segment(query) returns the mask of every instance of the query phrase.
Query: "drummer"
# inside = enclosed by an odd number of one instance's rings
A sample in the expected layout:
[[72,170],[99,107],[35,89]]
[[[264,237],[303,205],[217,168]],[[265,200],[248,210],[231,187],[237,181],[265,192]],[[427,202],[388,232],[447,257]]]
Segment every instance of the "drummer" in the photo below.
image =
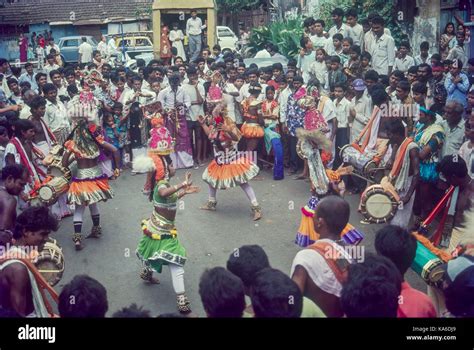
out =
[[410,138],[405,138],[405,129],[401,120],[393,118],[387,121],[385,125],[385,130],[389,139],[389,143],[392,147],[392,150],[396,152],[392,162],[388,162],[387,167],[391,169],[388,179],[394,186],[400,198],[399,206],[397,212],[391,222],[392,225],[396,225],[404,228],[408,228],[410,219],[412,214],[413,205],[415,196],[414,193],[419,181],[419,149],[417,144]]
[[58,222],[45,207],[30,207],[17,217],[14,235],[15,243],[4,255],[0,256],[0,291],[0,309],[10,310],[19,317],[48,317],[45,306],[45,302],[37,284],[37,278],[41,278],[37,269],[31,264],[31,270],[18,261],[10,262],[16,258],[20,258],[28,260],[33,260],[36,255],[34,254],[37,248],[40,252],[48,238],[50,232],[58,230]]

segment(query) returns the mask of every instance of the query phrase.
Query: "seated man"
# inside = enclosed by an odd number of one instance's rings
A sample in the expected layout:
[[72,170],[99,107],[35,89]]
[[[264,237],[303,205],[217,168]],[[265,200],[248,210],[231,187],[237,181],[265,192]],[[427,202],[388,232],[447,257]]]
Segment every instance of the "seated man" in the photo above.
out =
[[252,288],[251,298],[253,307],[255,313],[255,317],[260,318],[300,318],[303,306],[303,296],[296,283],[290,278],[282,272],[278,270],[270,268],[262,269],[256,276]]
[[243,312],[245,308],[245,300],[244,287],[242,281],[236,276],[222,267],[216,267],[205,271],[201,277],[199,285],[199,291],[205,312],[209,318],[222,318],[227,317],[238,318],[242,317]]
[[14,164],[5,167],[2,172],[3,187],[0,188],[0,246],[5,246],[10,243],[13,236],[13,231],[15,226],[17,201],[15,197],[19,195],[23,192],[24,188],[28,181],[28,174],[26,169],[22,165]]
[[36,269],[33,265],[28,265],[23,261],[17,259],[21,259],[26,261],[33,260],[35,251],[41,251],[48,238],[50,232],[58,230],[58,222],[45,207],[30,207],[17,217],[14,234],[15,244],[7,250],[3,256],[0,256],[0,307],[9,310],[13,310],[21,317],[47,317],[51,316],[46,308],[47,300],[44,299],[38,288],[38,280],[42,278]]
[[[412,264],[413,260],[415,259],[417,247],[417,241],[414,236],[404,229],[398,226],[388,225],[377,232],[375,240],[375,248],[378,254],[386,257],[394,263],[403,277]],[[437,317],[435,308],[427,295],[411,287],[406,280],[403,280],[401,287],[401,293],[400,302],[398,308],[397,317],[401,318],[406,317],[412,318],[416,317],[427,318],[433,318]]]
[[393,318],[397,317],[397,312],[401,287],[401,276],[394,264],[387,258],[370,254],[365,259],[363,263],[354,264],[349,267],[348,279],[342,290],[341,297],[341,303],[343,311],[348,318],[355,317],[359,318],[374,317]]
[[306,249],[302,250],[296,254],[291,270],[291,276],[298,286],[303,295],[315,302],[328,317],[342,317],[343,313],[340,304],[340,297],[343,283],[347,277],[347,266],[352,262],[352,258],[339,243],[341,232],[349,221],[350,213],[350,206],[343,198],[335,196],[329,196],[322,199],[317,206],[313,220],[315,231],[320,235],[320,239]]

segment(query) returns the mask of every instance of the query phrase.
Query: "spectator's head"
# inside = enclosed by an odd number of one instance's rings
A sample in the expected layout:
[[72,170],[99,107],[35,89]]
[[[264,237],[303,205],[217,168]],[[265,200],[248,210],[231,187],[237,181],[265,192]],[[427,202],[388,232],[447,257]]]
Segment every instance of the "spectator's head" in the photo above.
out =
[[321,238],[339,239],[342,231],[349,221],[350,211],[350,207],[347,201],[338,196],[329,196],[324,198],[318,203],[313,220],[314,222],[314,230],[319,233]]
[[304,83],[303,78],[300,76],[295,76],[293,79],[293,87],[294,91],[298,91],[303,85]]
[[332,56],[331,57],[331,70],[336,71],[339,69],[341,62],[340,57],[336,55]]
[[376,37],[379,37],[383,35],[384,33],[384,29],[385,21],[382,16],[377,15],[371,20],[372,26],[371,24],[371,28]]
[[25,64],[25,68],[26,72],[30,75],[33,73],[34,69],[34,65],[30,62],[29,62]]
[[23,246],[35,247],[39,251],[43,250],[44,245],[48,239],[50,233],[58,230],[58,221],[50,212],[47,207],[29,207],[20,214],[16,219],[13,237],[16,241],[18,245]]
[[361,49],[359,45],[352,45],[350,48],[350,56],[353,61],[358,60],[361,54]]
[[58,90],[56,86],[50,83],[48,83],[43,86],[43,90],[45,98],[49,101],[55,103],[56,101]]
[[449,68],[451,75],[455,76],[459,75],[463,67],[463,64],[461,60],[459,59],[454,59],[451,64]]
[[134,303],[130,305],[130,306],[122,308],[122,309],[116,312],[111,316],[114,318],[150,318],[150,311],[146,310],[141,307],[139,307]]
[[82,42],[87,42],[87,38],[85,37],[83,37],[81,38]]
[[36,95],[32,100],[30,104],[30,108],[32,115],[36,118],[41,118],[45,115],[46,107],[46,99],[41,96]]
[[315,21],[313,17],[309,17],[305,19],[304,19],[303,23],[303,27],[306,31],[310,31],[312,26],[313,26]]
[[400,57],[404,58],[408,53],[410,50],[410,45],[408,41],[402,41],[399,46],[398,52],[399,52]]
[[464,108],[462,104],[456,100],[451,100],[446,103],[445,108],[445,118],[448,123],[451,127],[453,127],[459,124],[459,123],[462,119],[464,112]]
[[15,94],[19,94],[21,93],[19,85],[17,79],[13,78],[9,78],[8,80],[7,78],[7,85],[11,92],[12,92]]
[[259,245],[245,245],[233,251],[229,257],[227,264],[227,269],[242,280],[247,296],[257,273],[262,270],[270,266],[268,258],[264,250]]
[[68,85],[68,87],[66,89],[68,94],[70,98],[72,98],[80,93],[76,85]]
[[[13,196],[17,196],[24,191],[24,187],[28,182],[29,175],[27,169],[22,165],[18,164],[6,165],[2,170],[2,177],[3,185],[8,193]],[[7,131],[4,127],[0,127],[3,133],[0,138],[4,138]]]
[[9,61],[4,58],[0,58],[0,73],[4,74],[8,71],[9,65]]
[[464,45],[465,37],[465,32],[463,31],[458,31],[456,34],[456,38],[458,45],[462,46]]
[[398,310],[402,279],[398,270],[394,264],[386,257],[368,254],[363,263],[353,264],[349,266],[348,278],[341,291],[341,302],[342,308],[346,316],[350,318],[371,317],[396,318]]
[[436,53],[432,55],[431,54],[430,62],[432,67],[437,66],[443,65],[441,63],[441,55],[437,53]]
[[270,268],[266,268],[257,273],[253,282],[251,296],[252,306],[255,313],[255,317],[260,318],[300,318],[303,305],[303,297],[297,284],[289,277],[282,272],[278,270]]
[[374,85],[378,82],[379,78],[379,74],[374,70],[369,70],[365,73],[364,80],[366,85],[369,92],[371,91],[373,85]]
[[465,136],[467,140],[471,141],[472,144],[474,144],[474,112],[471,112],[468,119],[465,124]]
[[14,135],[21,140],[25,141],[28,140],[32,141],[35,135],[35,130],[34,125],[30,120],[24,119],[19,119],[14,122]]
[[417,77],[419,81],[424,82],[426,83],[432,76],[432,70],[431,66],[426,63],[423,63],[418,66],[418,68]]
[[103,285],[95,279],[85,275],[78,275],[73,278],[73,280],[64,286],[59,296],[59,300],[58,307],[61,318],[104,318],[108,308],[107,292]]
[[199,285],[199,292],[204,309],[208,317],[213,318],[233,317],[237,318],[241,317],[245,308],[245,297],[244,286],[241,280],[236,276],[222,267],[217,267],[207,270],[202,274]]
[[59,70],[53,70],[49,73],[50,77],[50,78],[54,86],[55,85],[57,87],[62,85],[62,78],[61,74]]
[[0,126],[0,146],[6,147],[9,141],[9,137],[8,130],[5,126],[1,125]]
[[447,23],[445,27],[444,34],[453,35],[455,35],[455,27],[453,23],[452,22],[448,22],[450,23]]
[[450,185],[457,186],[465,185],[466,181],[470,180],[466,163],[462,157],[456,154],[445,156],[437,166],[437,169]]
[[357,23],[358,13],[357,14],[357,9],[353,8],[349,8],[346,12],[345,14],[346,18],[346,22],[350,27],[354,27]]
[[420,56],[425,58],[428,57],[429,50],[430,44],[429,46],[429,42],[425,41],[420,44]]
[[416,80],[417,82],[418,74],[418,67],[416,66],[412,66],[411,68],[410,66],[407,72],[407,81],[411,84],[413,84]]
[[370,92],[371,98],[372,96],[372,101],[373,105],[382,108],[382,106],[388,102],[389,98],[388,94],[386,93],[385,89],[376,87],[378,88],[373,88]]
[[191,12],[191,14],[192,18],[196,18],[197,16],[197,10],[196,9],[192,9]]
[[417,81],[412,86],[412,92],[413,100],[420,105],[425,105],[425,101],[427,94],[427,86],[425,82]]
[[306,50],[312,50],[313,46],[311,39],[308,37],[303,37],[300,41],[301,48],[302,48]]
[[389,143],[392,145],[401,145],[401,144],[405,138],[405,128],[402,122],[399,118],[390,118],[385,124],[385,130],[389,139]]
[[340,99],[344,98],[346,91],[346,84],[344,83],[339,82],[334,85],[334,95],[337,100],[342,100]]
[[342,35],[343,34],[337,33],[333,35],[332,40],[333,44],[335,49],[337,49],[341,48],[343,39],[344,39]]
[[444,291],[447,309],[453,315],[457,317],[474,317],[474,257],[465,254],[448,262],[446,270],[447,279],[451,282]]
[[331,13],[334,24],[339,27],[342,24],[344,15],[344,10],[340,8],[335,8]]
[[366,51],[365,51],[361,53],[361,66],[364,68],[368,67],[370,63],[372,56]]
[[397,86],[399,82],[405,79],[404,73],[398,70],[393,70],[390,75],[389,78],[389,84],[391,88],[396,89]]
[[[405,274],[411,265],[416,255],[417,245],[417,241],[415,237],[405,229],[394,225],[388,225],[377,232],[375,240],[375,248],[378,254],[384,256],[392,261],[398,269],[402,277]],[[395,132],[400,133],[400,129],[398,126]],[[399,122],[401,125],[401,120],[394,120],[394,122]]]
[[313,31],[315,35],[322,35],[324,31],[325,24],[324,20],[320,19],[316,19],[314,22],[312,27],[315,29]]

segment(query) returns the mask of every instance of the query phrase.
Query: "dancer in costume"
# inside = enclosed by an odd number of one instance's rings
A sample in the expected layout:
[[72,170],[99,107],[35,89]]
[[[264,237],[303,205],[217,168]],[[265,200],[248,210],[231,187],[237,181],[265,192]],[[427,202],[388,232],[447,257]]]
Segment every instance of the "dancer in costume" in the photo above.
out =
[[262,91],[261,86],[257,83],[251,83],[249,89],[250,97],[246,98],[242,103],[242,107],[244,120],[244,123],[241,128],[242,136],[247,140],[247,152],[252,152],[257,149],[259,141],[264,135],[264,130],[261,125],[263,125],[263,119],[261,113],[261,106],[262,102],[258,99]]
[[209,165],[204,172],[202,177],[209,187],[209,201],[200,209],[215,211],[217,203],[216,199],[217,189],[225,189],[240,186],[244,191],[251,202],[253,212],[255,221],[261,219],[262,215],[261,208],[256,198],[254,191],[248,182],[258,174],[259,170],[258,166],[246,157],[239,156],[237,145],[241,137],[240,133],[234,122],[228,117],[225,109],[225,105],[220,105],[214,109],[212,118],[205,119],[200,116],[199,121],[204,131],[213,144],[215,158]]
[[150,219],[142,221],[142,230],[144,234],[138,245],[136,253],[144,265],[140,275],[143,280],[157,284],[158,280],[153,278],[153,271],[161,273],[163,265],[169,265],[173,286],[177,296],[177,303],[178,309],[182,314],[191,312],[184,285],[184,271],[183,267],[186,261],[186,251],[177,238],[177,231],[175,225],[175,220],[177,208],[177,201],[185,195],[198,192],[199,188],[192,186],[191,174],[186,172],[186,179],[182,184],[172,186],[169,181],[175,173],[175,169],[172,165],[169,155],[173,152],[173,143],[169,131],[164,127],[152,128],[148,151],[149,157],[138,157],[134,162],[134,170],[141,172],[147,172],[151,171],[155,173],[152,179],[154,190],[150,197],[153,202],[154,210]]
[[[104,141],[104,137],[100,132],[98,126],[97,109],[95,105],[84,100],[76,100],[71,108],[69,112],[74,124],[76,125],[64,145],[66,150],[63,156],[62,163],[64,167],[68,167],[71,162],[75,159],[78,167],[77,174],[73,177],[68,194],[68,202],[75,205],[74,220],[74,231],[73,240],[76,250],[83,250],[82,239],[82,231],[83,215],[86,207],[89,206],[93,223],[92,231],[87,238],[99,238],[102,232],[100,224],[100,215],[97,203],[113,198],[113,192],[108,183],[108,177],[104,174],[99,166],[99,158],[101,149],[108,151],[114,155],[116,165],[120,165],[120,153],[114,146]],[[114,177],[120,176],[120,171],[118,167],[114,171]]]

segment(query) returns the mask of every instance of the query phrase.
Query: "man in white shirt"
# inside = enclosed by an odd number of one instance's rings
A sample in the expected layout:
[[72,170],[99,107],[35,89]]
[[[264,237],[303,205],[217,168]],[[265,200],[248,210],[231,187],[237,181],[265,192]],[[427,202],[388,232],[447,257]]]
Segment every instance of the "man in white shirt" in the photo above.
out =
[[324,31],[325,23],[322,19],[318,19],[316,20],[315,20],[311,27],[311,33],[315,33],[314,34],[310,36],[310,38],[313,44],[313,48],[315,49],[322,48],[326,50],[327,50],[328,45],[332,44],[332,38],[331,40],[327,38],[324,35]]
[[358,16],[357,11],[355,8],[350,8],[346,13],[346,21],[349,33],[349,37],[353,39],[353,45],[358,45],[362,50],[363,46],[364,34],[363,28],[361,24],[357,23]]
[[1,81],[0,89],[1,87],[6,96],[9,96],[11,92],[10,91],[8,87],[7,81],[8,75],[7,77],[7,72],[9,68],[9,64],[7,60],[3,58],[0,58],[0,75],[3,75],[3,79]]
[[336,83],[334,89],[334,93],[335,97],[334,101],[337,126],[335,142],[335,158],[333,166],[336,170],[342,163],[342,159],[340,158],[339,151],[345,145],[349,144],[349,125],[350,103],[344,96],[346,91],[346,87],[344,83]]
[[206,24],[202,25],[202,21],[197,15],[197,10],[193,9],[191,11],[191,18],[188,19],[186,25],[186,35],[188,36],[189,48],[191,58],[190,59],[190,63],[197,59],[201,51],[202,41],[201,35],[203,30],[208,26]]
[[46,111],[44,116],[44,120],[48,126],[55,136],[58,143],[63,144],[66,140],[69,135],[70,131],[70,122],[67,113],[66,109],[63,103],[57,99],[57,95],[58,91],[56,87],[52,84],[44,84],[43,90],[46,101]]
[[54,49],[56,52],[56,54],[60,54],[60,50],[59,46],[54,43],[54,38],[50,38],[49,40],[49,44],[45,47],[45,53],[46,55],[50,54],[51,49]]
[[[380,15],[374,13],[370,13],[372,14],[369,14],[367,19],[370,27],[370,30],[365,33],[364,36],[364,51],[371,52],[371,46],[375,39],[375,35],[371,28],[372,26],[372,19]],[[391,36],[391,33],[389,29],[385,27],[384,29],[384,33],[389,36]]]
[[87,41],[87,37],[82,37],[82,43],[80,44],[78,52],[79,52],[79,63],[88,63],[92,62],[92,58],[93,48]]
[[108,61],[109,58],[108,53],[108,46],[106,40],[106,38],[103,34],[101,37],[101,41],[99,42],[97,46],[97,50],[100,52],[102,57]]
[[190,99],[190,105],[186,119],[192,146],[193,146],[193,153],[194,165],[196,169],[204,163],[203,146],[205,141],[203,133],[198,121],[198,116],[204,116],[204,102],[205,90],[203,85],[199,83],[197,71],[194,67],[189,67],[187,73],[188,79],[188,83],[182,85],[182,88]]
[[353,261],[350,255],[338,242],[342,231],[348,223],[350,215],[350,206],[342,197],[334,196],[329,196],[323,198],[316,206],[313,218],[314,230],[319,233],[319,239],[311,246],[298,252],[293,261],[290,274],[292,279],[298,286],[303,294],[318,305],[327,317],[342,317],[343,313],[340,303],[344,271],[347,275],[347,268]]
[[[250,69],[247,73],[247,77],[248,83],[244,84],[240,90],[240,96],[242,101],[246,98],[250,97],[249,88],[252,83],[259,83],[259,74],[257,69]],[[262,91],[258,98],[259,101],[263,101],[266,97],[265,95],[265,91],[267,86],[267,84],[260,84],[262,88]]]
[[415,63],[417,66],[423,63],[426,63],[431,65],[431,55],[429,55],[429,46],[430,48],[429,42],[425,41],[420,44],[420,54],[414,57]]
[[389,75],[391,72],[395,62],[395,43],[393,38],[384,33],[384,24],[385,22],[383,18],[379,16],[372,18],[372,31],[375,36],[375,38],[371,45],[371,52],[369,52],[372,57],[372,67],[378,74],[383,75]]
[[355,79],[352,85],[355,91],[355,95],[351,101],[351,108],[350,112],[349,125],[351,129],[351,137],[350,142],[353,143],[357,138],[367,124],[370,119],[372,110],[372,106],[371,99],[365,93],[366,89],[366,85],[362,79]]
[[468,55],[469,49],[466,50],[466,48],[464,44],[465,38],[464,32],[460,31],[456,35],[457,44],[450,50],[448,54],[447,59],[453,61],[457,59],[460,59],[463,67],[467,67]]
[[336,55],[335,50],[336,50],[333,43],[333,36],[339,33],[345,38],[349,36],[349,27],[343,22],[344,12],[341,8],[337,8],[332,11],[332,18],[335,25],[329,29],[328,34],[328,43],[325,49],[329,55]]
[[402,41],[399,48],[398,53],[398,57],[395,58],[394,70],[398,70],[404,73],[406,73],[410,67],[415,66],[415,62],[413,58],[407,54],[410,50],[410,45],[408,41]]
[[21,75],[19,79],[19,83],[28,82],[33,90],[36,91],[38,90],[38,86],[35,79],[34,68],[33,64],[29,62],[25,64],[25,68],[26,72]]

